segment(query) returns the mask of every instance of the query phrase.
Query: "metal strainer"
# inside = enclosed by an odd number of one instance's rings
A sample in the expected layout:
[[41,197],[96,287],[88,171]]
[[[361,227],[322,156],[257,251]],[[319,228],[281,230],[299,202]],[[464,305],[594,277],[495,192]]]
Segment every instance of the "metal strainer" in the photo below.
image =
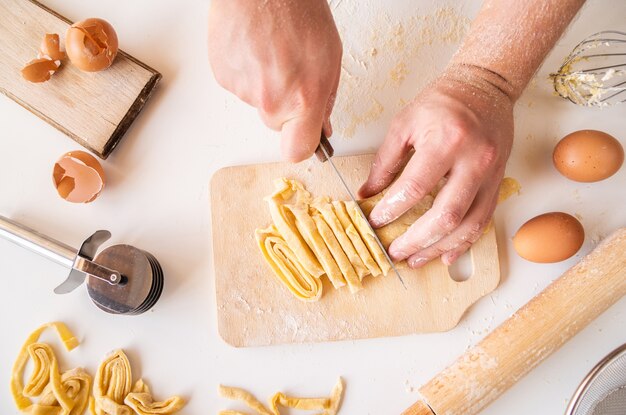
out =
[[566,415],[626,415],[626,343],[607,356],[594,367],[577,389],[566,411]]

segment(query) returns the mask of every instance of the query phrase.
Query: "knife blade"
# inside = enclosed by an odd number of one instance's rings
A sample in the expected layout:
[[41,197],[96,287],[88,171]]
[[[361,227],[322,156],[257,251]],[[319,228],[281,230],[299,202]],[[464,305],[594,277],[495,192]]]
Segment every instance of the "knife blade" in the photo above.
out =
[[369,229],[374,237],[374,239],[384,254],[392,269],[401,283],[405,290],[407,290],[405,283],[388,254],[386,249],[375,232],[347,184],[340,172],[332,160],[332,156],[334,155],[334,150],[326,137],[323,133],[321,136],[320,143],[315,153],[317,157],[322,163],[328,161],[348,194],[351,200],[357,208],[359,213],[363,218]]

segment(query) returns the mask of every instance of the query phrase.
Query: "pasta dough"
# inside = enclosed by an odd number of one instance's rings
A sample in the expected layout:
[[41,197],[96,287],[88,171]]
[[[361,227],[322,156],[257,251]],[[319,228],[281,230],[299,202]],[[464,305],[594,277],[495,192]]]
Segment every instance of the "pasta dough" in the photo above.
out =
[[[268,228],[255,230],[256,238],[262,254],[277,278],[295,297],[303,301],[316,301],[321,298],[323,287],[320,278],[325,274],[336,289],[347,285],[353,294],[363,289],[362,280],[369,275],[376,276],[389,274],[391,266],[375,239],[375,235],[354,202],[332,201],[327,197],[312,198],[311,194],[297,181],[282,178],[275,181],[275,192],[266,198],[273,222]],[[422,202],[395,221],[376,232],[385,248],[432,205],[433,197],[429,195]],[[366,216],[381,198],[381,194],[359,203]]]
[[[124,352],[119,350],[107,356],[98,369],[93,390],[94,397],[90,397],[92,377],[80,367],[60,374],[58,361],[50,345],[38,342],[42,332],[48,328],[55,328],[68,352],[78,346],[78,341],[64,323],[55,322],[43,325],[37,329],[27,338],[14,364],[11,379],[11,391],[18,410],[35,415],[83,415],[88,406],[93,415],[170,415],[182,408],[185,404],[182,398],[175,396],[161,402],[154,401],[147,385],[140,379],[131,388],[132,374],[130,364]],[[32,371],[27,382],[23,382],[26,365],[30,359],[32,363]],[[38,398],[38,402],[33,402],[30,398]]]
[[314,209],[321,213],[326,223],[333,232],[342,249],[353,267],[359,278],[361,280],[367,275],[369,271],[361,259],[341,224],[328,197],[322,197],[313,201],[312,205]]
[[[39,337],[48,328],[54,328],[57,332],[65,347],[69,351],[78,346],[78,341],[68,328],[63,323],[55,322],[43,325],[37,329],[28,337],[19,353],[13,368],[11,382],[11,392],[17,407],[21,411],[36,414],[73,415],[82,414],[86,407],[91,382],[91,378],[81,369],[60,374],[58,361],[51,347],[43,343],[38,343]],[[30,359],[33,363],[33,369],[28,381],[23,383],[25,368]],[[30,399],[39,397],[39,401],[35,403]]]
[[305,301],[314,301],[318,300],[322,293],[322,285],[320,280],[309,273],[300,262],[293,251],[279,233],[274,224],[266,229],[257,230],[256,235],[257,241],[266,261],[271,267],[279,281],[283,284],[299,299]]
[[90,403],[90,412],[94,415],[170,415],[181,409],[184,405],[184,401],[181,397],[175,396],[161,402],[154,401],[149,389],[141,378],[132,386],[132,371],[127,357],[122,350],[116,350],[107,356],[98,368],[94,384],[94,397]]
[[[331,393],[331,396],[327,398],[300,398],[287,396],[281,392],[278,392],[269,399],[269,410],[257,399],[251,394],[243,389],[225,386],[220,385],[219,390],[220,395],[225,398],[242,402],[251,409],[255,411],[257,415],[280,415],[279,407],[290,408],[302,410],[323,411],[317,415],[336,415],[339,409],[343,392],[343,382],[340,377]],[[219,415],[249,415],[248,413],[230,410],[219,412]]]
[[284,179],[280,179],[275,182],[276,187],[276,191],[266,199],[269,204],[270,213],[275,226],[306,270],[315,277],[319,277],[324,274],[324,270],[310,248],[304,240],[295,224],[295,219],[291,213],[284,208],[285,201],[292,199],[295,195],[297,205],[307,203],[310,199],[310,194],[304,189],[300,183]]

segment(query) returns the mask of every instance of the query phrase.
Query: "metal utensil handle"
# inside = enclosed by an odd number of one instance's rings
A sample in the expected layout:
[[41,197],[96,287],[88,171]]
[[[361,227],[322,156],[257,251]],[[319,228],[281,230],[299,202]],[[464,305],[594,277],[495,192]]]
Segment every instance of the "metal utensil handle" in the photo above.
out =
[[72,268],[77,254],[77,250],[58,241],[41,234],[25,226],[10,220],[0,215],[0,236],[18,245],[28,249],[53,261],[68,268]]

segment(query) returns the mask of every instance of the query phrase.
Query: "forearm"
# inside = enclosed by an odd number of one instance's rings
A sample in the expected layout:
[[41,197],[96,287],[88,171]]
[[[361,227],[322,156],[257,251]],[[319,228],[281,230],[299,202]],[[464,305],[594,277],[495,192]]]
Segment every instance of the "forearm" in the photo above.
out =
[[514,101],[519,97],[529,81],[546,56],[584,3],[584,0],[485,0],[478,15],[472,24],[470,31],[463,44],[451,61],[451,65],[481,71],[487,77],[487,81],[506,93]]

